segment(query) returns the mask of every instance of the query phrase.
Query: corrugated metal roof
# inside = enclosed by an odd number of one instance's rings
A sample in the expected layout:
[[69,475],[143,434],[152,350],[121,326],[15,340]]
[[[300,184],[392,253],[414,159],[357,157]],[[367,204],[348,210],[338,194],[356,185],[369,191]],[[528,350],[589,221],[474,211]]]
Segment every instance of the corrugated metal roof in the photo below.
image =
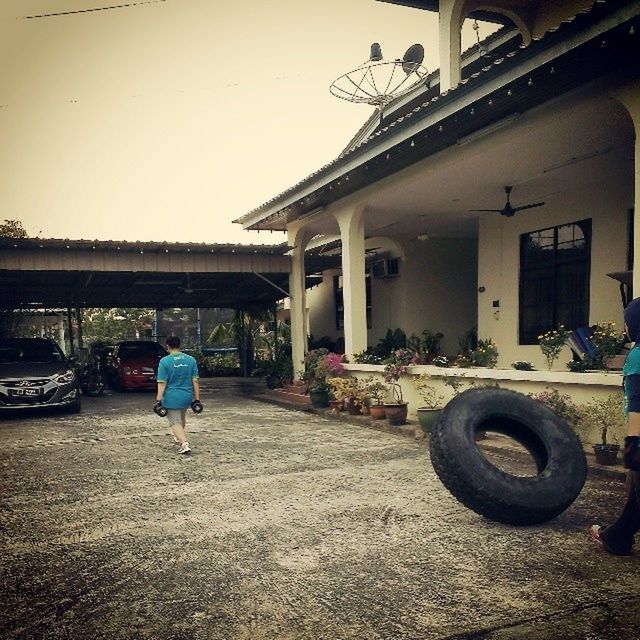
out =
[[271,255],[282,255],[289,249],[286,243],[280,243],[272,245],[236,244],[185,243],[177,242],[100,240],[45,238],[12,238],[0,236],[0,248],[14,248],[35,249],[39,248],[56,249],[72,249],[128,251],[142,251],[164,253],[252,254]]

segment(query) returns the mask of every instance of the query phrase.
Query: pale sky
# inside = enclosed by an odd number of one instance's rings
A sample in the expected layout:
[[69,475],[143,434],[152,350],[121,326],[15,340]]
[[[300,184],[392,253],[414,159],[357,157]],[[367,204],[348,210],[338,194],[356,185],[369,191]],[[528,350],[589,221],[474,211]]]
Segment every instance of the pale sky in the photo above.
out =
[[[29,234],[50,238],[262,243],[284,241],[283,233],[247,232],[231,221],[280,193],[336,157],[372,112],[372,107],[348,103],[329,94],[332,80],[366,61],[373,41],[380,42],[385,59],[400,58],[412,43],[422,43],[426,51],[424,65],[431,71],[437,68],[437,14],[369,0],[149,0],[124,8],[38,18],[27,16],[136,3],[132,0],[0,0],[0,219],[20,219]],[[469,20],[463,31],[463,50],[476,40]]]

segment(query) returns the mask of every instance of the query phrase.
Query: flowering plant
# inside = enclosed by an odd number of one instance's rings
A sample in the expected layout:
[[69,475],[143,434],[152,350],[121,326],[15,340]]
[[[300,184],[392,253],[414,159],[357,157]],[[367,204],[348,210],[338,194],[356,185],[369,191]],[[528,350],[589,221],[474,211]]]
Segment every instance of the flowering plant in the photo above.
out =
[[343,356],[330,352],[325,347],[307,352],[304,362],[305,368],[302,376],[309,390],[319,391],[328,389],[327,378],[339,376],[344,374],[345,370],[342,362]]
[[383,357],[369,349],[367,349],[354,355],[354,362],[362,364],[381,364],[383,360]]
[[539,336],[538,335],[539,345],[547,362],[548,368],[550,371],[554,362],[558,357],[563,347],[566,343],[571,333],[561,323],[556,330],[551,330]]
[[431,364],[435,366],[446,368],[450,366],[449,359],[445,356],[439,355],[432,359]]
[[444,395],[438,393],[435,387],[430,384],[431,380],[431,376],[428,374],[421,374],[420,376],[413,378],[412,383],[421,397],[426,407],[430,409],[440,409],[445,399]]
[[556,389],[547,386],[547,390],[541,392],[537,394],[528,394],[535,399],[544,404],[567,422],[573,427],[576,428],[583,418],[583,414],[579,407],[572,401],[570,394],[562,394]]
[[385,384],[379,381],[374,380],[374,376],[368,376],[364,381],[364,388],[368,398],[376,401],[376,404],[382,404],[388,390]]
[[495,368],[498,360],[498,351],[497,347],[490,338],[485,340],[478,339],[475,348],[468,347],[457,356],[455,362],[455,367],[465,368],[474,366],[481,367]]
[[618,354],[620,350],[624,345],[626,341],[624,334],[617,331],[615,323],[610,321],[597,323],[594,327],[590,340],[593,345],[596,352],[595,365],[593,368],[604,368],[605,364],[605,360]]
[[343,402],[349,398],[352,398],[359,395],[360,389],[359,380],[354,377],[346,376],[348,377],[333,377],[328,379],[327,382],[335,399],[340,402]]
[[384,375],[385,381],[390,385],[392,394],[395,400],[400,404],[404,404],[401,385],[398,382],[401,376],[407,372],[408,368],[416,363],[418,359],[418,354],[410,349],[397,349],[391,353],[385,361]]

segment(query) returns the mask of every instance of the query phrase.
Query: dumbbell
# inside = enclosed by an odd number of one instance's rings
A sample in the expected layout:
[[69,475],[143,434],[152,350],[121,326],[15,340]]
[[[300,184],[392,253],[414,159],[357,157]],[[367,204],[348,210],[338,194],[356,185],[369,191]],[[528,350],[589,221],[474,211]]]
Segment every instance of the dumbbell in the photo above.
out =
[[161,417],[166,417],[168,413],[168,410],[164,407],[162,405],[161,401],[157,401],[153,408],[154,413]]
[[203,407],[202,403],[198,400],[194,400],[191,404],[191,408],[193,412],[197,414],[202,413],[203,409]]

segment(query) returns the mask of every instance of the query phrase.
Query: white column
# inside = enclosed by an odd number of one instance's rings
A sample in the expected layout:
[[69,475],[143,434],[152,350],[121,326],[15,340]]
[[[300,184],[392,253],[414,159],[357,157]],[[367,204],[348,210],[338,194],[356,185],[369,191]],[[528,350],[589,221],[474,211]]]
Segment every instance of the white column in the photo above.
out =
[[634,264],[632,280],[633,296],[636,298],[640,297],[640,82],[636,81],[616,92],[615,96],[627,109],[633,122],[635,133],[634,162],[634,237],[633,241],[634,247]]
[[345,354],[349,358],[367,348],[366,301],[365,262],[365,245],[363,215],[362,207],[357,207],[340,211],[334,214],[339,224],[342,246],[343,297],[344,307],[344,322]]
[[289,278],[290,310],[291,326],[292,356],[294,375],[303,368],[303,363],[307,348],[306,317],[306,299],[304,253],[307,242],[306,235],[302,229],[294,227],[288,230],[289,245],[293,247],[291,252],[292,268]]
[[461,14],[462,4],[459,0],[441,0],[439,4],[439,46],[440,68],[440,93],[456,87],[461,82],[461,34],[462,18]]
[[58,323],[58,341],[59,345],[66,355],[65,334],[64,327],[64,323],[63,319],[59,316]]

